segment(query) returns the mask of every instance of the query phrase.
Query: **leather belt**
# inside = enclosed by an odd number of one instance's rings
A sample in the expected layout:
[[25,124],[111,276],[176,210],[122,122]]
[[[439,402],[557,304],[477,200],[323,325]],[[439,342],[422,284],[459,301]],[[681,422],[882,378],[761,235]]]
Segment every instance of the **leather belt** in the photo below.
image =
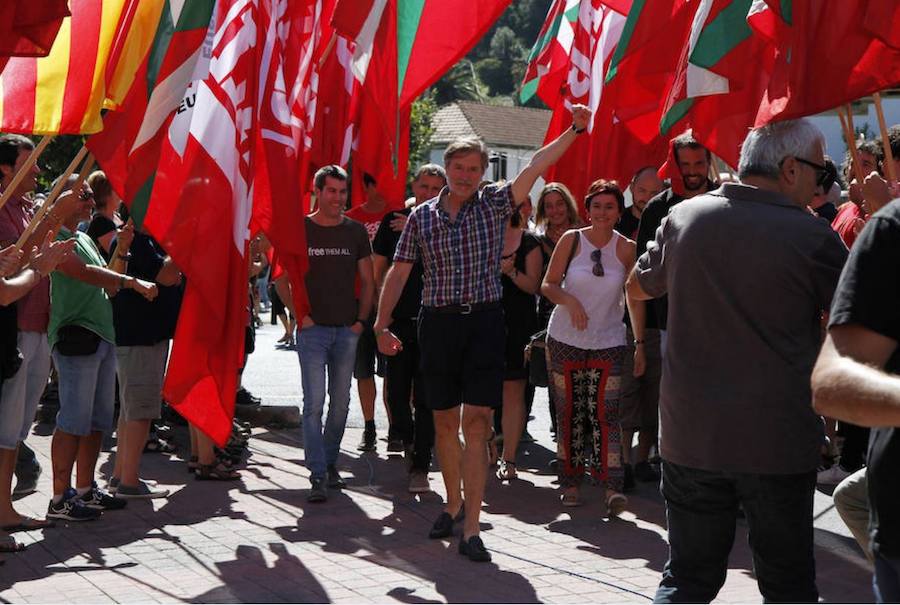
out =
[[476,303],[468,303],[435,307],[436,306],[429,306],[423,307],[429,312],[444,314],[456,314],[467,315],[479,311],[489,310],[502,308],[502,303],[499,301]]

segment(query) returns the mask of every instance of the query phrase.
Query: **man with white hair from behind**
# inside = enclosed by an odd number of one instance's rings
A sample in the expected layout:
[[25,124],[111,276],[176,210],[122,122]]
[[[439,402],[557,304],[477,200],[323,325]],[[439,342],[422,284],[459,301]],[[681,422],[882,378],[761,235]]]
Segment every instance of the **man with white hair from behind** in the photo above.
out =
[[751,131],[743,145],[739,167],[740,183],[731,183],[673,208],[638,261],[627,283],[628,295],[637,300],[669,294],[668,337],[660,399],[662,490],[666,501],[670,551],[655,602],[710,602],[724,584],[739,506],[745,510],[758,585],[767,602],[814,602],[818,599],[813,551],[813,497],[823,435],[822,424],[811,407],[810,375],[821,343],[821,317],[830,302],[848,251],[827,223],[808,213],[806,207],[826,176],[822,133],[805,119],[772,124]]

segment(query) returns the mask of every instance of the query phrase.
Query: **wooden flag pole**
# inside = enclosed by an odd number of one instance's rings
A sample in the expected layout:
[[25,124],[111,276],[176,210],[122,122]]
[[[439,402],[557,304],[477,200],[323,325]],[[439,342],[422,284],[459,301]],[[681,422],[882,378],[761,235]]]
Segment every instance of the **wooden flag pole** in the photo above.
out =
[[[74,171],[88,153],[88,148],[83,146],[59,178],[38,212],[31,221],[16,243],[16,248],[21,249],[30,237],[54,203],[62,191],[69,177]],[[77,181],[73,188],[77,188],[83,181],[85,177],[85,170],[89,169],[93,166],[94,160],[92,154],[85,163]]]
[[885,121],[880,93],[873,94],[876,112],[880,130],[885,160],[885,165],[884,169],[890,183],[897,183],[897,175],[887,127]]
[[24,178],[33,167],[39,157],[46,147],[54,137],[52,136],[44,136],[38,144],[32,151],[20,169],[15,175],[9,185],[3,192],[0,198],[0,209],[13,197],[15,191]]
[[843,107],[838,109],[838,114],[847,143],[853,167],[854,175],[859,185],[862,186],[866,175],[862,175],[862,167],[860,163],[856,144],[855,135],[852,124],[852,120],[849,116],[850,109],[847,105],[846,110],[849,114],[845,116]]

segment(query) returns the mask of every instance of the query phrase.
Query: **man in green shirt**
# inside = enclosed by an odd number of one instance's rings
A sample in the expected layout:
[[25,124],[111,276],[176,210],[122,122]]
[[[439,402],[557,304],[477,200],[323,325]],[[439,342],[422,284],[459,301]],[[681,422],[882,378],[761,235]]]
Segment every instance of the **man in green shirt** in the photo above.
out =
[[[83,184],[77,194],[70,190],[78,175],[72,175],[63,196],[78,195],[80,202],[68,216],[57,215],[54,207],[49,210],[50,219],[60,226],[59,239],[76,239],[75,250],[51,275],[51,310],[48,333],[54,363],[59,375],[60,408],[51,446],[53,473],[53,497],[48,508],[47,517],[73,521],[96,519],[102,510],[122,508],[127,501],[112,497],[97,486],[94,475],[104,432],[112,429],[115,380],[115,337],[111,306],[108,295],[130,287],[152,301],[157,293],[156,285],[107,269],[100,253],[89,236],[77,231],[78,222],[89,219],[94,206],[93,193],[87,184]],[[123,232],[112,262],[127,262],[127,245],[133,236],[129,230]],[[71,480],[73,466],[77,469],[74,490]]]

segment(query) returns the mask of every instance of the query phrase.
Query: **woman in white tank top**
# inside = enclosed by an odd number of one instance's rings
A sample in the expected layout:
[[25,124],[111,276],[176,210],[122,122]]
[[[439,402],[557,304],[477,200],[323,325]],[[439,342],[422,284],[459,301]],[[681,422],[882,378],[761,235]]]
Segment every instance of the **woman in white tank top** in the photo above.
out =
[[580,502],[579,489],[586,471],[604,484],[608,514],[614,516],[622,512],[628,501],[623,494],[624,473],[619,415],[619,384],[626,344],[624,282],[635,261],[635,243],[613,230],[624,210],[624,197],[616,182],[601,180],[591,184],[585,203],[590,222],[590,227],[566,232],[555,248],[540,291],[556,305],[548,325],[547,350],[551,384],[557,404],[559,475],[563,506],[577,506]]

